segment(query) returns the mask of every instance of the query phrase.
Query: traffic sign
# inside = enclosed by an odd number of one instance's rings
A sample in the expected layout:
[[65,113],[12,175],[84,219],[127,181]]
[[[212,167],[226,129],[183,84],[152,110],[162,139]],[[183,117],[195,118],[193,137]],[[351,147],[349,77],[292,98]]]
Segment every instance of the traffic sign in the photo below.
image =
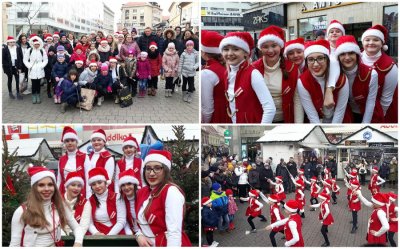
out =
[[227,137],[231,136],[232,134],[233,133],[229,130],[225,130],[224,132],[224,136]]

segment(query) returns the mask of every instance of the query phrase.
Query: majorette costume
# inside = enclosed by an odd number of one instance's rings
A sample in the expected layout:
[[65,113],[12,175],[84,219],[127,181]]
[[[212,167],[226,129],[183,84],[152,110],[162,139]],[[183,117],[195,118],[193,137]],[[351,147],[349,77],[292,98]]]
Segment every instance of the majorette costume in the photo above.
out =
[[[206,61],[206,65],[201,69],[201,85],[202,93],[201,97],[202,103],[202,123],[231,123],[232,121],[228,116],[226,110],[225,84],[227,77],[227,71],[225,66],[224,66],[218,61],[212,58]],[[221,54],[219,47],[221,41],[224,37],[215,31],[201,30],[201,51],[211,54]]]
[[[130,235],[134,234],[139,230],[136,221],[135,204],[135,200],[136,192],[133,197],[129,197],[124,194],[123,197],[125,203],[126,211],[126,216],[127,222],[124,229],[125,229],[125,234]],[[124,171],[119,174],[119,179],[118,184],[120,190],[122,186],[123,185],[129,183],[138,186],[138,188],[140,188],[139,181],[135,176],[135,171],[131,168],[129,169]]]
[[337,179],[333,178],[331,179],[332,183],[332,193],[331,195],[333,200],[333,204],[337,204],[337,195],[341,194],[340,193],[340,187],[337,185],[336,180]]
[[369,191],[370,190],[372,195],[376,194],[376,193],[380,192],[380,184],[381,186],[384,182],[385,184],[385,180],[381,178],[378,174],[379,169],[376,166],[372,168],[372,173],[373,173],[371,177],[370,182],[368,186]]
[[275,178],[276,182],[271,181],[270,183],[275,186],[275,191],[273,192],[279,196],[279,200],[282,204],[286,197],[285,191],[283,185],[283,181],[282,176],[276,176]]
[[[183,219],[185,199],[183,194],[179,188],[173,184],[168,183],[163,186],[157,186],[153,188],[149,186],[145,186],[137,192],[136,207],[137,221],[140,229],[136,236],[143,235],[152,241],[153,245],[157,247],[174,246],[191,246],[191,243],[188,237],[183,230]],[[148,162],[155,161],[164,164],[171,170],[171,154],[167,151],[151,150],[146,157],[144,161],[145,167]],[[167,224],[166,216],[167,212],[170,219]]]
[[[270,203],[270,210],[271,224],[272,224],[285,218],[281,212],[278,204],[279,202],[279,196],[275,194],[273,194],[267,197]],[[276,245],[275,234],[279,232],[284,233],[284,225],[282,225],[273,228],[270,234],[270,239],[273,246],[274,247],[278,246]]]
[[[304,195],[305,184],[301,176],[304,172],[304,170],[299,170],[300,176],[297,180],[294,181],[294,183],[296,187],[295,194],[295,198],[296,200],[299,204],[300,214],[302,218],[305,218],[304,210],[305,202],[305,193]],[[292,180],[294,180],[293,177]]]
[[321,193],[317,196],[322,200],[322,202],[311,206],[315,207],[313,208],[320,207],[319,220],[321,220],[322,225],[321,232],[324,238],[325,242],[322,246],[325,247],[330,245],[330,243],[327,234],[327,228],[328,226],[333,224],[334,220],[331,212],[329,206],[330,198],[329,194],[325,193]]
[[[310,202],[312,204],[314,204],[318,203],[318,199],[317,201],[318,194],[321,188],[319,186],[316,181],[317,179],[314,175],[311,179],[310,193],[311,197]],[[314,211],[316,209],[311,209],[311,211]]]
[[397,195],[392,192],[386,193],[388,201],[387,208],[387,212],[389,220],[389,224],[388,239],[392,247],[396,247],[396,244],[394,240],[394,234],[398,232],[398,208],[395,204],[395,202],[398,197]]

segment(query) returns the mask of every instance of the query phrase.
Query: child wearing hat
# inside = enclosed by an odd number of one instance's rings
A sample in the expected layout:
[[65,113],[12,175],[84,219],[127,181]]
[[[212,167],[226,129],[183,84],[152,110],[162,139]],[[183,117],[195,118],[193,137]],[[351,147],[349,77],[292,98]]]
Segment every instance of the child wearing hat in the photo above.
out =
[[398,195],[392,192],[386,193],[388,201],[387,207],[388,205],[389,230],[388,233],[388,239],[392,248],[397,246],[395,241],[394,240],[394,234],[398,232],[398,208],[396,205],[396,201],[398,197]]
[[229,229],[228,205],[229,201],[227,196],[224,190],[223,192],[220,184],[216,182],[212,184],[212,189],[210,198],[212,202],[212,206],[213,206],[218,215],[218,230],[221,231],[225,231]]
[[235,213],[239,210],[238,209],[237,205],[233,196],[233,191],[230,189],[226,189],[226,194],[228,197],[228,207],[229,225],[229,230],[231,230],[235,229],[234,223],[233,222]]
[[138,60],[137,61],[136,75],[139,83],[139,92],[138,97],[142,97],[141,98],[145,97],[147,88],[147,84],[148,82],[151,78],[151,72],[150,63],[148,59],[148,53],[144,51],[142,51]]
[[7,80],[9,95],[10,99],[16,99],[12,92],[12,81],[13,75],[15,79],[17,99],[22,101],[22,97],[19,91],[19,75],[22,71],[23,60],[23,56],[22,49],[16,45],[16,41],[13,36],[8,36],[6,43],[8,45],[3,45],[2,56],[3,71],[7,75],[8,81]]
[[249,232],[254,233],[258,232],[257,231],[253,222],[253,219],[257,217],[261,218],[261,220],[259,221],[265,222],[268,220],[262,215],[262,211],[263,205],[259,200],[258,202],[259,195],[259,191],[255,189],[254,189],[249,192],[249,197],[243,198],[245,197],[241,197],[239,198],[243,201],[248,201],[249,205],[246,210],[246,216],[248,216],[247,220],[252,230]]
[[149,47],[148,56],[150,64],[151,72],[151,78],[148,83],[148,95],[155,96],[156,96],[156,92],[158,88],[157,83],[158,85],[158,76],[160,75],[160,71],[162,67],[162,57],[160,53],[156,43],[155,42],[151,42]]
[[100,42],[100,44],[97,49],[100,56],[100,61],[103,63],[109,60],[109,57],[112,57],[113,53],[112,55],[110,44],[109,46],[107,39],[106,38],[102,38]]
[[78,103],[78,102],[82,101],[82,98],[80,94],[80,87],[78,83],[79,79],[79,76],[77,70],[73,69],[72,69],[68,71],[68,76],[62,81],[60,85],[61,93],[57,93],[55,94],[60,94],[61,98],[61,113],[65,113],[68,106],[75,107]]
[[137,91],[136,69],[137,67],[137,60],[134,53],[134,50],[130,50],[129,49],[128,54],[125,58],[125,67],[127,75],[127,84],[130,88],[132,93],[133,98],[136,95]]
[[322,223],[321,232],[324,238],[325,242],[325,243],[320,246],[322,247],[326,247],[330,245],[330,244],[327,233],[328,231],[328,226],[333,224],[334,220],[329,206],[330,201],[330,197],[329,194],[325,193],[320,193],[317,197],[321,199],[321,202],[313,205],[310,205],[310,207],[315,208],[320,208],[319,219]]
[[368,188],[371,192],[372,196],[373,195],[377,193],[380,192],[380,185],[384,184],[386,181],[379,176],[379,170],[377,166],[374,166],[371,171],[372,175],[371,176],[370,182],[368,186]]
[[[314,175],[311,179],[311,184],[310,188],[311,194],[310,192],[311,197],[310,202],[312,205],[318,203],[317,196],[318,198],[318,194],[321,189],[317,182],[317,179]],[[311,208],[310,211],[315,211],[315,208]]]
[[194,43],[191,39],[186,42],[186,48],[182,54],[181,53],[178,71],[179,78],[182,74],[182,89],[183,101],[190,103],[192,102],[192,96],[194,89],[194,77],[199,66],[198,59],[198,52],[194,48]]
[[101,66],[100,71],[101,72],[97,74],[97,76],[93,82],[96,88],[97,92],[97,96],[98,100],[97,105],[101,106],[105,96],[112,94],[112,85],[113,83],[111,73],[107,64],[103,63]]
[[219,243],[215,241],[214,240],[213,231],[217,230],[218,222],[218,215],[216,211],[212,208],[212,202],[210,198],[208,197],[203,197],[201,201],[202,206],[201,213],[201,221],[202,227],[205,233],[208,246],[212,247],[216,247]]
[[61,102],[61,98],[60,81],[62,81],[65,77],[68,71],[68,65],[65,61],[65,55],[63,54],[57,54],[57,62],[53,65],[51,77],[52,75],[52,77],[54,89],[54,103],[56,104],[60,104]]
[[178,53],[175,48],[175,44],[171,41],[168,45],[167,49],[165,50],[164,55],[162,58],[162,65],[164,70],[164,74],[166,82],[165,93],[165,97],[172,97],[172,95],[174,87],[174,77],[178,76],[177,71],[178,73],[179,61],[179,57]]

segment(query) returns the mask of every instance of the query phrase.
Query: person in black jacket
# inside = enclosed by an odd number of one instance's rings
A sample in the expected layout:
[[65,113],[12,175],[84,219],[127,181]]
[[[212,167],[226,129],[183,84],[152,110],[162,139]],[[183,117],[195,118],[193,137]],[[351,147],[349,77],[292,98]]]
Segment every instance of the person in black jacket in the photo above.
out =
[[45,73],[45,78],[47,82],[47,92],[48,98],[52,98],[52,80],[51,75],[53,66],[57,61],[57,59],[56,50],[54,46],[50,46],[48,50],[48,62],[45,68],[44,67]]
[[[289,162],[287,164],[287,168],[291,176],[292,174],[293,178],[296,178],[298,173],[297,172],[297,165],[294,161],[293,157],[290,157]],[[295,186],[293,182],[291,181],[289,181],[289,193],[295,191]]]
[[216,247],[219,243],[215,241],[214,242],[213,232],[217,229],[218,223],[219,218],[217,212],[213,209],[212,208],[212,202],[209,197],[203,197],[201,201],[202,207],[201,215],[201,219],[202,227],[206,235],[206,239],[209,247],[210,246]]
[[[390,173],[390,167],[387,162],[383,162],[378,172],[380,177],[386,181],[388,181],[388,180]],[[382,187],[385,188],[385,183],[383,183]]]
[[3,45],[2,58],[2,64],[4,73],[7,75],[8,81],[8,86],[9,96],[11,99],[15,99],[12,90],[12,77],[14,76],[16,84],[16,94],[18,100],[22,100],[22,96],[20,95],[19,88],[19,73],[22,73],[23,56],[21,48],[17,46],[14,37],[8,36],[6,43],[8,45]]
[[55,43],[55,47],[61,46],[60,45],[64,47],[67,52],[69,56],[71,56],[73,52],[73,48],[69,41],[67,41],[67,38],[65,33],[61,33],[60,36],[60,40],[56,45]]
[[260,176],[260,185],[261,189],[264,194],[270,194],[270,185],[268,181],[268,179],[272,180],[273,178],[273,172],[269,162],[267,162],[263,165],[265,166],[260,170],[259,178]]
[[149,47],[151,42],[156,42],[154,43],[158,44],[158,40],[156,36],[152,34],[152,30],[150,27],[146,27],[143,34],[139,38],[137,42],[140,49],[142,51],[148,52],[149,51]]

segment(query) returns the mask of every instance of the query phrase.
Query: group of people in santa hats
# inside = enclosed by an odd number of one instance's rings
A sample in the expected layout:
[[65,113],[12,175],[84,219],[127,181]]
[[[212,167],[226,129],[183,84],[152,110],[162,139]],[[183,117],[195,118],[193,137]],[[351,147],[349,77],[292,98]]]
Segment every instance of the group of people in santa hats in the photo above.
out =
[[[387,53],[388,31],[383,25],[375,25],[365,31],[361,37],[348,36],[343,26],[338,20],[332,20],[328,26],[325,39],[306,42],[301,37],[285,42],[285,31],[279,27],[272,25],[261,31],[257,44],[263,56],[255,62],[250,60],[255,43],[251,35],[246,32],[231,32],[224,36],[216,32],[203,30],[201,44],[202,58],[207,62],[201,73],[202,85],[202,123],[209,123],[385,123],[397,123],[398,69],[393,59]],[[363,47],[359,47],[357,41],[360,37]]]
[[75,246],[82,246],[84,235],[130,235],[135,237],[139,246],[190,246],[191,242],[183,230],[183,222],[185,206],[185,199],[183,190],[172,181],[170,176],[171,172],[172,159],[171,152],[164,150],[150,150],[143,161],[137,156],[139,146],[135,138],[130,135],[123,141],[122,148],[124,155],[116,164],[114,158],[105,147],[107,141],[105,132],[101,128],[92,132],[91,139],[93,151],[88,155],[78,150],[78,143],[79,139],[75,130],[70,127],[66,126],[63,131],[61,140],[66,150],[65,154],[60,157],[57,178],[54,173],[43,166],[33,166],[28,168],[28,172],[31,178],[31,189],[26,202],[21,205],[15,212],[12,219],[12,232],[10,246],[62,246],[61,235],[73,233],[75,237]]

